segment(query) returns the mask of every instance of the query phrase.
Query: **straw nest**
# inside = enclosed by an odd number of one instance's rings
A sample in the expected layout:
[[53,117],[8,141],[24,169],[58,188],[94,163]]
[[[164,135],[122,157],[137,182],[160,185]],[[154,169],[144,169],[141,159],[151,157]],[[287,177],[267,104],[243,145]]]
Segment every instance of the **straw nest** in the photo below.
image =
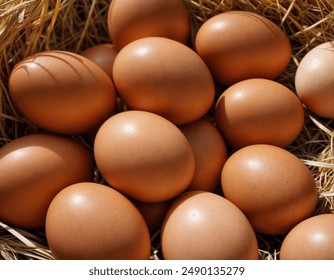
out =
[[[95,44],[110,42],[108,35],[106,18],[110,0],[45,0],[41,1],[23,0],[2,0],[0,4],[0,99],[1,103],[0,112],[0,147],[12,140],[35,131],[35,127],[25,120],[15,108],[9,96],[7,81],[12,68],[18,61],[31,54],[44,50],[57,49],[67,50],[78,52]],[[293,48],[293,56],[290,64],[278,80],[284,84],[294,90],[294,75],[299,62],[306,52],[322,42],[334,40],[334,1],[330,0],[285,1],[273,0],[262,0],[258,1],[248,0],[224,0],[185,0],[191,16],[192,28],[192,40],[200,25],[207,19],[220,12],[231,10],[246,10],[262,14],[280,26],[290,38]],[[313,116],[306,111],[306,116],[304,129],[298,138],[288,149],[304,161],[311,171],[318,185],[319,198],[317,213],[334,213],[334,152],[333,125],[332,120],[324,119]],[[52,255],[48,249],[43,231],[27,231],[11,228],[0,222],[0,259],[53,259]],[[261,259],[278,259],[281,237],[258,235],[260,247],[259,252]],[[159,259],[159,250],[158,233],[152,237],[152,259]]]

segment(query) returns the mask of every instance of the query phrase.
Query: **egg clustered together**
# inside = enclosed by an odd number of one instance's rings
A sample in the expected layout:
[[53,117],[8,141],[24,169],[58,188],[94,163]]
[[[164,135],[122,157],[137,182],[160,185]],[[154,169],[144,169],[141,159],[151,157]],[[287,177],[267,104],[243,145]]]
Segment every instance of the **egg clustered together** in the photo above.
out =
[[[0,220],[10,225],[26,229],[45,228],[47,241],[55,259],[149,259],[153,254],[151,238],[159,232],[162,259],[259,259],[258,234],[284,236],[280,259],[334,259],[334,236],[326,225],[333,222],[333,214],[315,215],[318,198],[317,185],[310,171],[301,160],[286,149],[297,139],[304,126],[305,109],[323,118],[334,118],[332,86],[333,78],[323,73],[334,65],[333,43],[329,42],[312,49],[300,63],[296,73],[295,91],[277,81],[291,61],[292,49],[288,37],[278,26],[263,16],[245,11],[229,11],[213,16],[201,25],[192,39],[189,13],[183,0],[148,1],[147,9],[137,9],[133,1],[112,0],[107,19],[111,43],[93,46],[79,54],[61,50],[42,51],[26,58],[13,67],[9,80],[9,90],[15,105],[25,118],[38,128],[38,132],[18,138],[0,149]],[[324,246],[324,239],[331,240],[331,246]],[[315,232],[323,238],[314,239]]]

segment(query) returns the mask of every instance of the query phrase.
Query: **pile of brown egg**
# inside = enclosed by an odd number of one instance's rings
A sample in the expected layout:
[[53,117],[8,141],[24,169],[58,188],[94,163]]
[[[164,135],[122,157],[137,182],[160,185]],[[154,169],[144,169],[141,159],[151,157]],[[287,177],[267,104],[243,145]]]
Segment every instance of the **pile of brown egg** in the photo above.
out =
[[[296,93],[277,81],[291,60],[291,46],[288,38],[280,28],[263,16],[245,11],[230,11],[216,15],[204,22],[195,35],[194,45],[190,41],[190,18],[183,0],[141,1],[141,9],[137,9],[135,1],[112,0],[109,8],[108,21],[111,43],[94,46],[80,54],[59,50],[51,50],[37,53],[18,63],[11,72],[9,83],[10,93],[15,105],[25,118],[38,127],[40,132],[24,136],[14,140],[0,149],[0,220],[12,226],[28,229],[45,228],[48,245],[55,259],[149,259],[152,253],[150,236],[160,230],[162,259],[259,259],[259,248],[256,233],[285,236],[281,249],[280,259],[300,258],[334,259],[334,216],[330,214],[314,216],[318,197],[317,186],[311,173],[301,160],[286,149],[300,134],[304,124],[304,107],[323,117],[334,117],[332,111],[327,109],[334,101],[324,74],[326,66],[334,61],[332,45],[317,48],[318,54],[301,63],[296,76]],[[92,147],[74,139],[73,134],[85,137]],[[105,183],[94,181],[96,172],[101,174]],[[122,110],[115,110],[119,102],[126,105]],[[217,88],[224,88],[217,99]]]

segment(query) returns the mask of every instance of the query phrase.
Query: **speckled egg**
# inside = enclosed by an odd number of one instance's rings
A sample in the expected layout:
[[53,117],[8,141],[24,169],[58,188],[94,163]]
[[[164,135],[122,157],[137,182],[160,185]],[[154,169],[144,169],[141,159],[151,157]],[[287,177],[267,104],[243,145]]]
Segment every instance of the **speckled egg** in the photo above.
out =
[[246,215],[256,232],[267,234],[285,234],[300,222],[313,214],[316,208],[318,197],[317,186],[312,174],[305,164],[297,157],[290,152],[277,146],[262,144],[257,145],[251,145],[238,150],[228,158],[223,168],[221,176],[222,189],[224,196],[238,207]]
[[255,234],[249,222],[243,213],[232,203],[221,196],[210,192],[196,191],[190,191],[184,193],[174,201],[164,220],[161,232],[161,248],[164,259],[169,260],[198,260],[213,259],[219,260],[254,259],[258,259],[258,246]]
[[70,185],[64,189],[53,199],[47,212],[46,223],[46,235],[49,247],[53,255],[56,259],[69,260],[99,260],[103,259],[112,260],[117,260],[128,259],[132,260],[141,259],[145,260],[149,259],[151,247],[149,233],[144,219],[135,206],[124,196],[115,190],[107,186],[95,183],[86,182]]
[[109,184],[117,190],[133,199],[144,202],[159,202],[169,200],[183,192],[190,183],[194,175],[195,165],[195,160],[193,151],[190,144],[178,127],[168,120],[156,114],[144,111],[138,111],[134,110],[119,113],[111,117],[100,127],[95,138],[94,147],[94,153],[97,165],[102,175]]

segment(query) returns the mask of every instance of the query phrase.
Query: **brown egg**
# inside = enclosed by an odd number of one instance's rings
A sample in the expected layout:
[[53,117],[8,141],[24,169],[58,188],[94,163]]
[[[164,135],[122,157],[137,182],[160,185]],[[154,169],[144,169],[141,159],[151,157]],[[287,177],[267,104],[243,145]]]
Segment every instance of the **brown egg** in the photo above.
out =
[[[96,134],[99,129],[101,125],[98,126],[92,130],[82,135],[89,145],[93,146]],[[115,114],[128,110],[119,96],[116,96],[116,103],[114,111],[114,115]]]
[[137,40],[129,44],[120,51],[115,60],[114,65],[113,74],[115,85],[119,94],[128,106],[133,109],[148,111],[158,114],[178,125],[185,124],[197,120],[207,113],[214,101],[215,89],[213,80],[207,67],[201,58],[192,50],[188,47],[178,42],[166,38],[152,37]]
[[291,144],[299,135],[304,125],[304,110],[302,105],[297,96],[287,87],[277,82],[266,79],[249,79],[237,83],[231,86],[222,93],[216,104],[215,113],[215,118],[217,126],[222,133],[224,138],[229,145],[235,148],[239,148],[253,144],[271,144],[281,147],[285,147]]
[[254,78],[260,78],[275,79],[283,72],[290,61],[291,55],[291,46],[288,38],[284,32],[274,23],[261,15],[245,11],[228,11],[212,17],[206,21],[199,29],[196,35],[195,42],[195,47],[197,52],[201,56],[208,66],[215,80],[222,84],[229,85],[245,79]]
[[96,183],[83,182],[71,185],[62,190],[53,200],[48,210],[46,220],[46,236],[51,252],[56,259],[64,259],[71,260],[84,259],[89,260],[96,259],[112,259],[116,260],[127,259],[149,259],[150,253],[150,239],[148,230],[145,221],[135,206],[124,196],[112,188]]
[[32,134],[14,140],[0,149],[0,220],[13,226],[24,228],[35,228],[44,227],[46,213],[50,203],[54,196],[61,190],[70,184],[85,181],[93,180],[94,172],[94,164],[93,157],[89,151],[80,143],[72,139],[61,136],[49,134]]
[[131,42],[140,38],[156,36],[169,38],[180,42],[184,44],[187,43],[190,33],[190,18],[186,7],[184,1],[180,0],[162,0],[158,1],[154,0],[141,0],[139,5],[137,0],[129,0],[125,1],[119,0],[113,0],[110,5],[108,15],[108,28],[110,37],[113,43],[116,47],[119,50]]
[[334,214],[319,214],[302,221],[291,230],[284,239],[280,251],[280,260],[334,260]]
[[134,201],[134,203],[144,218],[151,234],[154,234],[161,226],[166,213],[169,208],[171,201],[165,201],[154,203],[150,203],[138,201]]
[[294,155],[286,150],[272,145],[259,144],[245,147],[237,151],[228,158],[223,168],[221,177],[222,189],[225,197],[237,206],[246,215],[256,232],[267,234],[285,234],[301,221],[311,216],[315,210],[318,196],[316,183],[310,171],[302,161]]
[[323,43],[314,48],[303,57],[297,69],[295,77],[295,85],[298,96],[302,102],[306,106],[309,111],[321,117],[328,118],[334,118],[334,86],[333,88],[334,80],[333,74],[334,68],[334,41]]
[[54,50],[50,51],[40,52],[25,59],[16,65],[11,74],[9,80],[9,87],[12,98],[18,108],[23,115],[40,128],[53,132],[64,134],[73,134],[87,132],[103,122],[112,114],[115,104],[115,88],[112,82],[108,76],[102,69],[89,59],[74,53]]
[[97,165],[102,175],[108,183],[116,189],[133,199],[145,202],[159,202],[171,199],[185,190],[190,183],[194,175],[195,163],[194,155],[191,147],[185,136],[182,133],[175,125],[166,119],[160,116],[149,112],[141,111],[126,111],[115,115],[107,120],[98,131],[95,139],[94,148],[94,152]]
[[224,260],[247,259],[258,259],[258,246],[255,234],[249,222],[243,213],[232,203],[219,195],[209,192],[195,191],[191,191],[183,194],[173,203],[164,220],[161,233],[161,246],[164,259],[169,260],[200,260],[211,259]]
[[116,56],[118,52],[113,44],[104,43],[106,44],[101,44],[95,45],[84,50],[81,54],[83,56],[91,60],[101,67],[108,75],[112,80],[112,74],[113,64]]
[[192,181],[186,190],[199,190],[213,192],[217,190],[220,186],[220,179],[223,166],[227,158],[227,149],[224,140],[216,127],[211,122],[201,119],[179,127],[191,144],[195,157],[195,173]]

